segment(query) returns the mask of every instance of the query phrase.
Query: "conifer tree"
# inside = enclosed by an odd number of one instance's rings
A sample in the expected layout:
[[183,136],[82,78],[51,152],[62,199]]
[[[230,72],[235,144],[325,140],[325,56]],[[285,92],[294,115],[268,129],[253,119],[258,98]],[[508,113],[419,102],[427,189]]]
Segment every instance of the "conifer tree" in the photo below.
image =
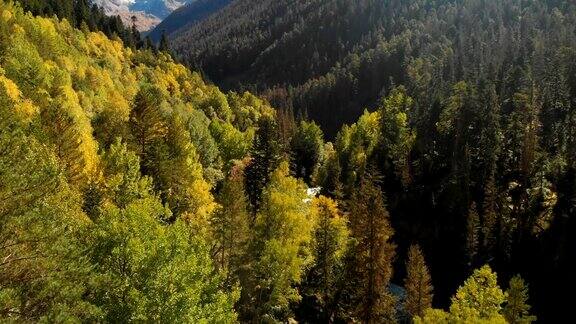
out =
[[203,169],[198,155],[195,148],[191,142],[190,136],[179,116],[171,116],[168,126],[168,131],[165,142],[157,143],[154,147],[153,165],[156,169],[155,174],[164,201],[168,203],[175,216],[183,218],[199,228],[207,229],[209,218],[216,206],[212,195],[210,191],[211,187],[203,178]]
[[151,159],[152,149],[151,144],[160,139],[164,138],[167,133],[167,126],[160,110],[160,106],[162,102],[162,94],[158,88],[150,85],[142,85],[133,101],[130,117],[131,132],[135,148],[141,160],[143,173],[147,175],[151,175],[149,172],[151,168],[150,163],[152,163]]
[[529,298],[528,293],[528,286],[520,276],[517,275],[510,279],[508,291],[506,291],[507,299],[503,310],[503,314],[509,324],[524,324],[531,323],[536,321],[536,317],[529,314],[531,306],[527,303]]
[[493,250],[496,244],[496,226],[498,221],[497,206],[497,201],[498,194],[493,173],[492,173],[486,184],[484,191],[484,199],[482,209],[483,209],[482,218],[482,245],[485,256],[489,260],[492,255]]
[[413,98],[409,97],[404,87],[399,87],[392,90],[389,96],[385,98],[382,102],[380,110],[381,120],[381,126],[380,152],[383,165],[383,171],[386,176],[394,176],[401,181],[402,185],[408,185],[410,181],[409,159],[409,155],[415,140],[415,135],[408,125],[408,115],[414,104]]
[[320,162],[323,157],[323,147],[324,149],[323,133],[319,126],[312,122],[302,121],[298,127],[290,142],[292,168],[296,177],[304,179],[306,182],[310,183],[312,179],[312,175],[315,173]]
[[474,265],[479,251],[480,235],[480,221],[477,208],[475,202],[473,202],[468,212],[467,220],[466,237],[466,251],[468,266],[470,267]]
[[351,249],[352,257],[348,277],[349,283],[353,288],[352,316],[366,323],[395,322],[395,310],[394,299],[388,290],[388,286],[392,273],[392,262],[395,255],[395,246],[391,241],[394,231],[391,227],[389,220],[389,215],[384,202],[384,196],[373,175],[365,174],[361,180],[360,187],[353,195],[350,204],[350,223],[352,236],[355,241],[355,246]]
[[313,256],[315,261],[313,266],[307,272],[303,285],[303,291],[314,304],[319,308],[314,318],[308,319],[317,322],[327,322],[333,317],[336,312],[336,303],[335,296],[342,279],[344,267],[344,261],[349,242],[349,231],[347,227],[347,220],[341,213],[336,202],[328,197],[321,196],[313,200],[312,209],[316,223],[313,241]]
[[406,263],[407,276],[404,281],[404,287],[406,291],[405,309],[411,317],[424,315],[424,311],[432,307],[433,289],[430,275],[424,259],[424,257],[418,245],[412,245],[409,250],[408,255],[408,259]]
[[227,277],[226,284],[231,286],[238,281],[243,266],[247,261],[247,249],[250,238],[250,222],[251,218],[249,215],[248,204],[244,189],[243,169],[238,165],[233,167],[229,176],[225,179],[217,199],[220,206],[211,218],[212,235],[215,242],[213,256],[217,267],[225,272]]
[[162,34],[158,49],[160,52],[169,53],[170,53],[170,48],[168,40],[168,38],[165,31],[163,31]]
[[276,169],[280,160],[280,149],[278,139],[277,127],[275,121],[269,117],[263,117],[258,122],[258,128],[255,135],[250,153],[251,160],[245,170],[245,187],[251,206],[253,213],[257,212],[260,206],[261,201],[262,191],[266,186],[270,178],[270,173]]
[[[43,110],[41,116],[45,125],[44,129],[54,146],[55,152],[65,170],[69,181],[80,188],[84,187],[94,178],[98,163],[98,156],[97,154],[98,146],[92,135],[92,128],[89,120],[83,111],[79,104],[79,98],[70,85],[65,80],[57,80],[55,87],[55,99],[50,106]],[[58,85],[61,81],[63,84]]]

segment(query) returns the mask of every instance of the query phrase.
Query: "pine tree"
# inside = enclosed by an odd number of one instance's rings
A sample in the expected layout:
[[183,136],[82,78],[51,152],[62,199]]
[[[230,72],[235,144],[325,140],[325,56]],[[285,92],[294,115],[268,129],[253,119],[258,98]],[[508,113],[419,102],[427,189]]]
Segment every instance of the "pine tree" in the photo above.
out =
[[59,82],[67,83],[63,80],[57,80],[55,87],[55,99],[50,106],[43,110],[41,114],[45,131],[54,146],[55,152],[66,172],[67,177],[70,182],[80,188],[84,187],[97,176],[96,171],[98,163],[98,154],[97,156],[98,145],[92,135],[92,129],[90,121],[81,108],[79,102],[79,98],[70,85],[65,84],[58,85]]
[[521,277],[518,275],[511,278],[507,292],[506,290],[507,297],[503,312],[505,319],[511,324],[522,324],[531,323],[536,321],[536,317],[529,314],[531,306],[527,304],[528,300],[528,286]]
[[409,250],[408,255],[408,259],[406,266],[407,276],[404,281],[404,287],[406,290],[405,308],[411,318],[424,315],[424,311],[432,307],[433,289],[429,272],[425,262],[423,254],[418,245],[412,245]]
[[353,256],[348,280],[353,289],[352,295],[353,303],[352,315],[359,320],[366,323],[394,322],[395,318],[395,310],[394,299],[388,290],[388,286],[392,273],[392,261],[395,255],[395,246],[390,240],[394,233],[389,221],[389,215],[384,202],[384,196],[373,176],[366,174],[361,180],[360,188],[354,193],[350,203],[350,223],[352,235],[356,243],[351,252]]
[[467,218],[466,244],[466,251],[468,266],[471,267],[476,263],[480,240],[480,220],[475,202],[473,202],[469,210]]
[[170,47],[167,36],[165,30],[163,30],[161,38],[158,49],[160,52],[169,53],[170,53]]
[[304,179],[308,183],[310,183],[313,175],[316,171],[319,164],[323,157],[323,150],[324,146],[323,133],[319,126],[312,122],[302,121],[298,127],[290,143],[292,168],[296,177]]
[[385,176],[395,176],[405,186],[409,184],[410,180],[409,159],[409,155],[414,143],[416,136],[410,128],[408,124],[408,115],[414,104],[414,100],[407,95],[405,87],[399,87],[392,90],[389,96],[385,98],[382,102],[380,110],[381,118],[381,126],[380,152],[383,165],[383,171]]
[[183,123],[178,115],[172,115],[168,125],[168,132],[164,142],[159,142],[154,145],[152,164],[155,168],[153,173],[158,184],[162,197],[174,213],[174,216],[184,218],[198,229],[207,230],[209,218],[216,206],[211,191],[211,186],[203,179],[203,170],[199,156]]
[[251,206],[253,213],[257,212],[260,206],[261,201],[262,191],[269,182],[271,172],[276,169],[280,160],[280,148],[278,142],[278,135],[275,121],[271,118],[267,117],[263,117],[258,122],[258,126],[250,153],[251,160],[245,170],[245,187]]
[[213,257],[218,268],[225,272],[227,277],[226,284],[230,286],[238,282],[243,265],[247,262],[247,249],[250,238],[250,218],[248,208],[248,204],[244,189],[242,168],[239,165],[232,168],[229,177],[225,180],[217,199],[221,207],[215,212],[211,219],[212,236],[215,242]]
[[142,85],[133,101],[130,117],[131,132],[135,148],[141,160],[143,173],[147,175],[151,175],[149,172],[151,160],[152,143],[165,137],[168,131],[166,123],[160,110],[160,106],[162,102],[162,96],[160,90],[156,87],[149,85]]
[[313,250],[314,264],[307,273],[302,290],[307,295],[309,300],[319,308],[314,317],[308,320],[318,322],[328,322],[334,315],[336,311],[335,302],[335,296],[342,277],[344,265],[344,260],[349,242],[349,231],[347,227],[347,220],[341,213],[336,202],[333,200],[324,196],[321,196],[313,200],[312,209],[313,217],[316,221],[316,228],[314,233]]
[[498,194],[495,182],[494,173],[492,173],[484,189],[484,199],[482,209],[483,209],[482,218],[482,245],[487,262],[492,256],[493,250],[496,244],[496,226],[498,221],[497,206],[497,201]]

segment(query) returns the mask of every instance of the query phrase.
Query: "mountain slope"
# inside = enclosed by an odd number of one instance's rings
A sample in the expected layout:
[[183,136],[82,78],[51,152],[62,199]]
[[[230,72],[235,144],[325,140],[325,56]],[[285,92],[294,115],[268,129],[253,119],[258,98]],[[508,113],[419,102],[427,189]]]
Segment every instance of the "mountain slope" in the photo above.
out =
[[[523,61],[531,65],[534,50],[531,44],[541,42],[553,48],[559,48],[558,37],[568,37],[565,31],[570,29],[570,20],[555,19],[556,11],[561,16],[570,13],[571,2],[554,0],[527,3],[508,0],[495,3],[478,0],[463,2],[451,0],[447,1],[313,0],[297,2],[286,0],[275,1],[267,0],[252,1],[238,0],[201,23],[174,33],[172,44],[177,54],[191,66],[199,68],[216,83],[226,88],[249,88],[267,96],[276,105],[292,106],[297,114],[306,115],[319,122],[332,137],[342,123],[354,121],[365,108],[370,108],[395,84],[403,84],[411,88],[441,90],[460,80],[486,78],[499,82],[498,78],[512,72],[508,62]],[[442,75],[442,78],[425,79],[426,74]],[[488,68],[498,73],[487,75]]]
[[188,28],[229,4],[233,0],[197,0],[174,11],[152,30],[148,35],[156,42],[160,41],[162,34],[165,33],[170,37],[171,34],[182,28]]

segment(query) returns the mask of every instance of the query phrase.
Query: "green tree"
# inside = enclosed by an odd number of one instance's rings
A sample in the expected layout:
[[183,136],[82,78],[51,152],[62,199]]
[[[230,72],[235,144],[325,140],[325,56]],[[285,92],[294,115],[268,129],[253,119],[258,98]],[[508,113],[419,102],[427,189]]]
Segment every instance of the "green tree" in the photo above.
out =
[[305,185],[296,179],[289,176],[288,163],[282,163],[278,169],[271,174],[271,179],[263,194],[262,204],[254,222],[252,243],[250,247],[251,271],[250,275],[243,279],[241,309],[244,320],[267,321],[274,319],[284,321],[290,317],[290,304],[299,301],[301,297],[296,286],[301,282],[305,267],[311,264],[313,257],[311,246],[313,236],[314,222],[309,205],[304,201],[307,197]]
[[466,254],[467,258],[468,266],[471,267],[476,263],[477,257],[479,251],[480,235],[480,220],[476,204],[477,203],[473,202],[469,209],[467,217],[466,234]]
[[528,303],[528,286],[521,277],[519,275],[512,277],[509,283],[509,287],[506,293],[507,296],[505,305],[503,310],[503,314],[509,324],[518,324],[531,323],[536,321],[536,317],[529,314],[531,306]]
[[253,212],[258,212],[262,198],[262,191],[266,186],[270,178],[270,173],[276,169],[280,160],[280,148],[278,142],[278,136],[276,122],[271,118],[265,117],[258,120],[258,128],[250,152],[251,160],[245,170],[245,187]]
[[168,132],[164,142],[156,143],[153,162],[157,171],[153,173],[160,189],[162,198],[170,207],[176,217],[183,218],[193,223],[198,227],[206,229],[209,217],[216,207],[213,197],[210,191],[211,187],[203,178],[203,170],[200,159],[194,146],[191,142],[190,134],[181,120],[179,116],[172,116],[168,125]]
[[486,320],[503,322],[502,309],[502,305],[505,300],[505,294],[500,288],[497,283],[497,276],[487,264],[479,269],[475,270],[471,277],[467,279],[452,298],[451,302],[450,311],[451,317],[458,321],[464,321],[475,318]]
[[304,179],[307,183],[311,182],[313,174],[315,173],[320,162],[323,158],[324,141],[323,140],[323,133],[319,126],[312,122],[302,121],[298,127],[290,142],[292,169],[296,177]]
[[318,311],[314,318],[308,319],[317,322],[326,322],[333,318],[336,312],[336,302],[335,298],[342,279],[345,262],[345,258],[349,244],[349,230],[347,226],[347,220],[339,211],[337,203],[333,200],[324,196],[321,196],[313,200],[312,211],[316,220],[316,226],[313,239],[313,256],[315,261],[313,266],[308,270],[304,281],[302,285],[304,294],[308,295],[308,301],[313,300],[314,305],[317,305]]
[[424,257],[418,245],[412,245],[408,252],[408,259],[406,263],[406,267],[407,275],[404,281],[404,287],[406,291],[405,309],[412,318],[416,316],[423,316],[426,310],[432,307],[433,289],[430,275],[424,259]]
[[0,133],[0,205],[0,322],[99,322],[103,316],[101,310],[85,298],[91,287],[91,268],[85,252],[86,248],[83,237],[90,221],[81,210],[82,202],[80,194],[68,185],[62,169],[53,153],[33,137],[25,134],[22,129],[1,128]]
[[497,202],[498,194],[495,182],[494,174],[492,174],[487,181],[484,191],[484,199],[482,209],[483,209],[482,218],[482,245],[485,256],[488,260],[492,255],[497,240],[496,227],[499,220],[499,217],[497,212],[498,208]]
[[140,172],[140,160],[134,152],[128,150],[127,144],[123,143],[119,137],[114,144],[106,151],[103,154],[102,163],[108,198],[118,207],[123,208],[133,201],[147,197],[152,195],[152,179],[147,176],[142,176]]
[[143,174],[150,175],[151,152],[153,143],[165,137],[168,131],[166,123],[160,109],[163,97],[161,92],[158,88],[148,84],[144,84],[140,88],[136,96],[133,101],[130,119],[131,132],[135,149],[141,160]]
[[161,38],[158,49],[161,53],[162,52],[170,54],[170,46],[168,40],[168,38],[165,31],[163,31],[161,37]]
[[410,181],[409,156],[416,137],[414,132],[410,128],[408,124],[408,113],[412,110],[414,103],[412,98],[408,96],[404,87],[399,87],[393,89],[388,97],[383,100],[381,105],[380,112],[381,123],[380,127],[381,135],[380,150],[382,155],[383,171],[385,175],[395,175],[401,180],[404,185],[408,185]]
[[92,247],[90,253],[95,271],[99,273],[98,280],[99,288],[93,295],[94,301],[105,313],[106,321],[129,322],[133,321],[156,322],[208,322],[231,323],[236,321],[233,305],[238,293],[227,293],[221,290],[222,277],[215,275],[207,244],[199,237],[192,234],[191,228],[181,220],[167,226],[162,220],[169,218],[169,211],[154,197],[133,201],[124,209],[113,207],[106,208],[94,225]]
[[352,258],[347,279],[352,289],[351,293],[353,302],[351,310],[353,317],[366,323],[372,323],[391,322],[395,321],[395,300],[388,290],[388,285],[392,275],[392,261],[395,255],[395,245],[390,241],[394,233],[389,221],[389,215],[384,202],[384,195],[371,175],[366,174],[361,180],[360,188],[354,193],[350,202],[350,225],[354,246],[351,250]]
[[239,281],[241,273],[244,269],[247,262],[247,250],[251,235],[250,229],[251,225],[251,218],[248,208],[248,202],[245,194],[244,187],[243,171],[240,165],[233,167],[229,176],[225,179],[220,192],[217,197],[217,201],[220,206],[211,218],[211,222],[212,236],[214,240],[213,254],[216,266],[227,274],[227,284],[231,286]]

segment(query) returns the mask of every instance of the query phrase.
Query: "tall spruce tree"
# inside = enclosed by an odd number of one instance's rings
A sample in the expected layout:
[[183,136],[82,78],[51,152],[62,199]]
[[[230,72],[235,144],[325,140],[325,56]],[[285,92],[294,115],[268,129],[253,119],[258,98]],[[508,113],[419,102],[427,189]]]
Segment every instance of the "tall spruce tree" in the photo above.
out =
[[211,220],[212,236],[215,242],[213,246],[213,257],[215,261],[215,265],[226,274],[226,284],[231,287],[238,282],[243,268],[247,261],[247,248],[251,237],[250,229],[251,225],[247,199],[244,191],[243,170],[239,165],[233,167],[229,176],[225,179],[220,192],[217,198],[220,208],[212,215]]
[[477,207],[475,202],[473,202],[469,209],[467,217],[466,234],[466,254],[468,266],[472,268],[476,262],[479,250],[480,236],[480,220]]
[[353,195],[349,205],[351,231],[355,244],[351,251],[352,258],[347,279],[353,289],[351,293],[351,313],[352,317],[365,323],[395,322],[395,303],[394,298],[389,291],[388,287],[392,274],[392,264],[395,254],[395,244],[391,242],[394,231],[390,225],[389,216],[384,200],[384,195],[378,185],[377,177],[366,172],[360,182],[360,187]]
[[335,297],[342,280],[346,253],[349,246],[349,230],[347,226],[347,220],[342,214],[334,200],[324,196],[320,196],[313,201],[312,208],[316,222],[316,227],[314,232],[312,253],[315,261],[306,274],[302,289],[309,302],[315,309],[311,312],[315,316],[305,319],[312,322],[328,322],[333,319],[337,310]]
[[250,153],[251,160],[245,170],[245,187],[253,213],[258,212],[262,197],[262,192],[268,183],[270,178],[270,173],[276,169],[281,157],[281,153],[276,123],[272,117],[263,117],[258,122],[258,126]]

